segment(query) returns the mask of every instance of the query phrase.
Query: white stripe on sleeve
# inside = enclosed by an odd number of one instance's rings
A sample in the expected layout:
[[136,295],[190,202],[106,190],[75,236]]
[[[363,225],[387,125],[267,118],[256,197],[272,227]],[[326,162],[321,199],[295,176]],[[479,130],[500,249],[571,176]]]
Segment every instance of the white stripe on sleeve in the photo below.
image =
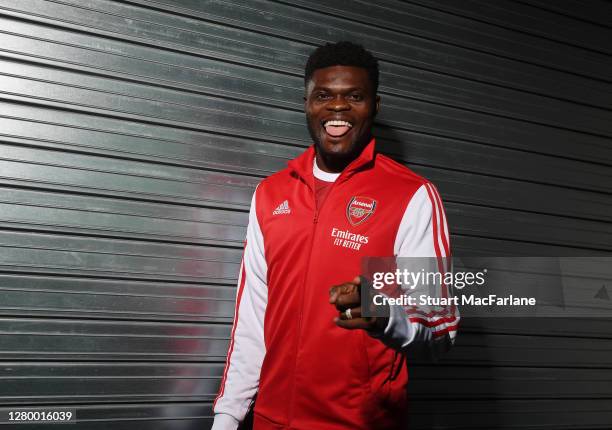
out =
[[264,241],[256,213],[256,191],[252,199],[243,258],[240,271],[236,300],[235,313],[227,359],[219,392],[213,406],[215,417],[212,430],[234,430],[244,418],[258,389],[261,366],[265,355],[264,332],[264,319],[267,303],[267,265],[264,253]]
[[[397,232],[394,248],[395,257],[430,257],[431,265],[426,269],[444,274],[451,269],[443,260],[451,255],[447,223],[442,203],[436,188],[431,183],[425,183],[416,192],[408,203]],[[416,307],[403,307],[398,305],[391,307],[389,323],[382,333],[369,333],[374,337],[378,338],[393,349],[402,350],[415,343],[428,346],[436,353],[449,348],[454,342],[459,319],[457,307],[448,308],[443,314],[426,312]],[[409,260],[398,260],[398,268],[412,264]],[[421,260],[413,263],[420,268],[424,265]],[[447,286],[437,285],[441,293]]]

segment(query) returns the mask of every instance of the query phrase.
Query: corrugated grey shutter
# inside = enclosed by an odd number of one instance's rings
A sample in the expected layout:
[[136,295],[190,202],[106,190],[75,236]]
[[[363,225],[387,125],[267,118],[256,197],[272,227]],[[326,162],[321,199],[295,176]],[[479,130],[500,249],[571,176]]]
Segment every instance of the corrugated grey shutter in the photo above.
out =
[[[436,182],[445,198],[456,254],[519,255],[595,255],[612,251],[612,120],[611,4],[600,1],[436,1],[212,1],[0,0],[0,397],[3,411],[19,405],[75,406],[80,423],[74,429],[205,429],[211,424],[211,408],[225,357],[249,199],[256,183],[309,146],[302,110],[302,67],[309,52],[323,41],[349,39],[361,41],[381,58],[383,107],[377,131],[383,150]],[[465,321],[456,349],[437,367],[412,362],[414,428],[602,428],[612,423],[610,378],[612,337],[609,321],[471,321]]]

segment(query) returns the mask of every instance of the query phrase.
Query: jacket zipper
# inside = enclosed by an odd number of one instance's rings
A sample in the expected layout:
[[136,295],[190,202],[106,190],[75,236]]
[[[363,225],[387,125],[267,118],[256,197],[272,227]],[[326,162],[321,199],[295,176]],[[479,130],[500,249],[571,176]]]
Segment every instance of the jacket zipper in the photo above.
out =
[[[320,212],[325,202],[328,201],[333,190],[340,177],[338,177],[331,186],[324,203],[317,207],[316,197],[314,188],[310,189],[315,208],[312,227],[310,243],[308,253],[307,264],[303,282],[300,291],[300,307],[298,317],[298,321],[297,338],[295,350],[294,371],[294,375],[295,375],[297,368],[299,346],[301,338],[301,333],[303,314],[303,308],[305,289],[308,280],[312,257],[312,253],[314,246],[318,221]],[[296,386],[295,382],[293,383],[289,407],[288,425],[290,426],[293,420]]]

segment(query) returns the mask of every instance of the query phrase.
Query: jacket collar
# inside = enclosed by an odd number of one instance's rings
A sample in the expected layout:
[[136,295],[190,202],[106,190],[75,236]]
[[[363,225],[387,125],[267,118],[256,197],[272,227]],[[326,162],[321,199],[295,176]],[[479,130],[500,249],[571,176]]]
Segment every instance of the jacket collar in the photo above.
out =
[[[313,167],[313,160],[315,156],[315,146],[313,143],[306,151],[296,158],[288,162],[288,167],[304,180],[312,189],[314,184]],[[376,143],[373,137],[356,159],[353,160],[341,173],[336,182],[340,182],[346,180],[360,169],[368,167],[375,159],[375,147]]]

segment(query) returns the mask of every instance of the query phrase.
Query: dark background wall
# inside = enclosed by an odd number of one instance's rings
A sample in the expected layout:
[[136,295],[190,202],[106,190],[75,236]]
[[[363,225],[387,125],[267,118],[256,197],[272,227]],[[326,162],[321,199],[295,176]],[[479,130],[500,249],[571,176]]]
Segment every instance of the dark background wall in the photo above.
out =
[[[80,423],[73,429],[207,429],[212,422],[210,409],[222,370],[233,313],[236,277],[251,194],[258,180],[281,168],[310,144],[302,111],[302,69],[309,51],[328,40],[360,40],[381,59],[383,108],[377,129],[381,149],[437,183],[446,204],[455,255],[585,256],[612,252],[612,3],[598,0],[394,1],[210,1],[0,0],[0,404],[2,413],[19,405],[74,406]],[[437,365],[411,360],[414,428],[609,428],[612,424],[612,320],[465,320],[454,350]]]

